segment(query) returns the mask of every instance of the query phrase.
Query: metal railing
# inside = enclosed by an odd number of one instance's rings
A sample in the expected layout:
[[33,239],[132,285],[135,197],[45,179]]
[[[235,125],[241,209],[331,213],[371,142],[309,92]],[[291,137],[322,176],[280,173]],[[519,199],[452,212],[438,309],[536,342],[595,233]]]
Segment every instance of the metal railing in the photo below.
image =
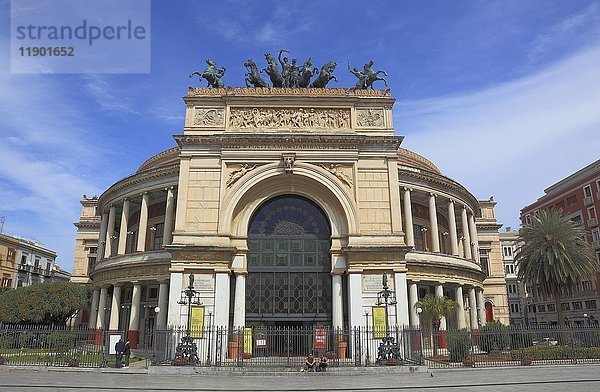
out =
[[600,329],[596,326],[568,328],[550,327],[526,327],[504,326],[497,324],[492,324],[473,331],[465,330],[459,330],[437,331],[432,333],[424,333],[424,364],[431,368],[512,366],[549,364],[600,363]]
[[0,325],[0,365],[6,365],[27,366],[31,365],[44,366],[87,367],[102,367],[106,365],[106,355],[103,343],[107,337],[106,333],[100,330],[84,329],[71,330],[65,327],[55,326],[21,325]]
[[[389,330],[375,330],[368,328],[339,329],[328,327],[281,327],[234,329],[215,327],[189,331],[190,340],[187,329],[181,327],[155,331],[151,362],[156,365],[193,365],[197,366],[238,367],[301,368],[304,364],[308,354],[312,354],[317,358],[324,355],[328,360],[329,367],[353,366],[419,364],[423,361],[421,347],[421,333],[420,329],[400,328]],[[191,345],[195,346],[196,356],[185,357],[180,354]]]

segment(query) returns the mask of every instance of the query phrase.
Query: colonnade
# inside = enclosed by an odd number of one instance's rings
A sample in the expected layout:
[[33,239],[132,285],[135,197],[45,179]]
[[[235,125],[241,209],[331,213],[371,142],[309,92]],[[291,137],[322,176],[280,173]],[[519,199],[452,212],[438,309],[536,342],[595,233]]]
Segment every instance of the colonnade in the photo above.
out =
[[[419,192],[426,194],[428,199],[429,221],[429,226],[431,241],[431,252],[437,253],[441,252],[439,227],[438,223],[437,212],[438,205],[445,204],[448,220],[448,232],[442,232],[443,236],[449,235],[450,254],[454,256],[461,256],[479,263],[479,257],[477,233],[473,211],[465,204],[447,197],[430,192],[420,191],[407,187],[403,187],[403,212],[405,228],[405,241],[408,246],[415,246],[415,240],[413,230],[412,194]],[[458,234],[456,212],[457,207],[460,211],[460,219],[462,236],[459,239]],[[463,246],[463,251],[460,255],[459,248],[459,241],[461,241]]]
[[[89,328],[117,331],[122,324],[120,318],[121,314],[120,309],[123,304],[122,297],[122,290],[125,283],[113,283],[112,298],[108,298],[109,287],[112,285],[104,284],[94,288],[92,294],[91,314],[89,324]],[[127,337],[131,342],[132,347],[136,347],[138,342],[141,308],[141,293],[144,282],[140,281],[132,281],[132,294],[129,318],[127,328]],[[158,301],[158,305],[159,311],[156,315],[156,328],[165,328],[167,324],[167,320],[169,297],[169,279],[159,280]],[[106,318],[108,314],[109,317],[108,324]],[[110,305],[106,304],[110,300]]]
[[[111,204],[107,212],[103,212],[101,221],[98,250],[99,258],[101,259],[110,257],[114,255],[124,255],[126,252],[127,238],[134,233],[130,230],[131,226],[129,222],[132,199],[126,198],[121,201],[122,205],[118,238],[115,234],[118,204]],[[137,234],[137,242],[135,252],[142,252],[147,251],[146,246],[146,241],[148,229],[150,194],[148,191],[141,194],[140,203],[140,210]],[[163,240],[163,245],[171,244],[172,238],[174,215],[175,193],[174,185],[166,188],[166,200],[165,217],[162,236]]]

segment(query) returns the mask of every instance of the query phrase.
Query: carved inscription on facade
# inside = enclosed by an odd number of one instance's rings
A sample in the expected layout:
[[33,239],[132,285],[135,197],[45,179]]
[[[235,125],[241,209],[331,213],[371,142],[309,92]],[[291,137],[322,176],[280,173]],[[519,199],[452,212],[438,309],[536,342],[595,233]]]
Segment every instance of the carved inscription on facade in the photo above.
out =
[[357,109],[356,111],[357,125],[360,127],[384,127],[384,109],[375,109],[369,108],[367,109]]
[[346,108],[342,109],[310,108],[295,108],[291,109],[283,108],[231,108],[229,128],[233,130],[260,129],[288,129],[347,130],[351,130],[350,117],[350,109]]
[[194,125],[201,126],[224,126],[224,109],[196,109],[194,120]]

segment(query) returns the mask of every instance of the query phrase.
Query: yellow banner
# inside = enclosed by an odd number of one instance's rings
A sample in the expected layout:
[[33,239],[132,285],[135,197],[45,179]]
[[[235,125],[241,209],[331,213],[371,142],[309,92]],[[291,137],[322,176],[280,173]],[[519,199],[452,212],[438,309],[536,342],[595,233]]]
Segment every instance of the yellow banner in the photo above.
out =
[[193,338],[203,338],[204,318],[204,307],[191,307],[191,316],[190,336]]
[[373,338],[382,338],[386,336],[387,322],[385,315],[385,307],[372,307],[373,332]]
[[252,354],[252,347],[253,341],[252,328],[244,328],[244,354]]

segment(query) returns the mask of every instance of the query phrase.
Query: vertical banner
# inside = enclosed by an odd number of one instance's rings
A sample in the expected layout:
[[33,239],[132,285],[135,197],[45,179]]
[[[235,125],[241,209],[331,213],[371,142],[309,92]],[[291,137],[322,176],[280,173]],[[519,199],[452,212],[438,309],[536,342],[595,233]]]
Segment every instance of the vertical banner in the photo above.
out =
[[252,328],[244,328],[244,349],[243,353],[246,354],[252,354],[253,336],[252,332]]
[[314,338],[314,349],[326,349],[327,347],[327,329],[325,328],[317,328],[315,329]]
[[372,307],[373,332],[373,338],[384,338],[386,335],[387,325],[387,321],[385,315],[385,307]]
[[190,336],[193,338],[203,338],[204,318],[204,307],[191,307],[191,313]]

